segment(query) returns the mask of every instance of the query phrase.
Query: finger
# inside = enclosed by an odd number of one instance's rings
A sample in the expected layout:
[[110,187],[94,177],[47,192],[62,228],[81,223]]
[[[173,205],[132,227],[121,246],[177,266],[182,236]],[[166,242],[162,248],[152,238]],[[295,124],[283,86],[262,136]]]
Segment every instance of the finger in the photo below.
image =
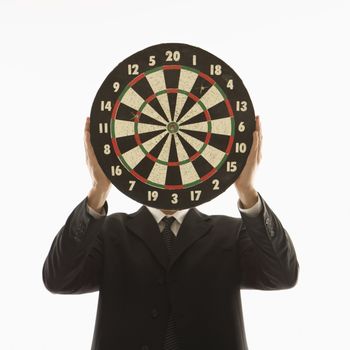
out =
[[259,164],[262,158],[262,143],[260,139],[258,152],[257,156],[257,160],[258,164]]
[[87,117],[85,122],[84,131],[85,140],[88,141],[90,137],[90,117]]
[[261,125],[260,116],[257,115],[255,118],[255,130],[259,132],[261,131]]
[[86,132],[90,132],[90,117],[87,117],[86,119],[84,131]]
[[257,131],[254,132],[255,143],[254,148],[255,152],[255,156],[257,156],[259,151],[260,143],[260,141],[259,132]]
[[90,119],[88,116],[86,119],[84,130],[84,144],[86,152],[87,153],[91,153],[91,149],[92,147],[90,139]]
[[259,147],[259,136],[257,131],[254,131],[253,134],[253,140],[250,152],[248,156],[247,162],[255,162],[258,153]]
[[262,138],[262,131],[261,120],[260,116],[257,115],[256,118],[256,126],[255,130],[258,131],[259,135],[259,139],[261,142]]
[[257,146],[260,147],[261,135],[261,125],[260,116],[257,115],[255,118],[255,131],[257,134],[258,139],[258,143]]
[[257,162],[260,163],[262,156],[262,141],[263,137],[262,132],[261,121],[260,116],[257,116],[257,121],[256,121],[258,125],[257,126],[257,127],[259,131],[259,143],[257,155]]
[[263,132],[262,130],[261,119],[259,115],[258,117],[259,131],[260,140],[262,140],[263,136]]

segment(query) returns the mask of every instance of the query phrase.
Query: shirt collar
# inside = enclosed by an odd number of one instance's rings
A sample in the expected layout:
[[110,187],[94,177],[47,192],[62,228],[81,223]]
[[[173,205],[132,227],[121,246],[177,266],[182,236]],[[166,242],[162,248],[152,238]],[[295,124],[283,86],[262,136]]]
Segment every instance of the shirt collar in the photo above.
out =
[[[162,220],[164,216],[166,216],[160,209],[147,206],[146,205],[147,208],[153,216],[158,224]],[[181,225],[189,209],[183,209],[182,210],[178,210],[172,215]]]

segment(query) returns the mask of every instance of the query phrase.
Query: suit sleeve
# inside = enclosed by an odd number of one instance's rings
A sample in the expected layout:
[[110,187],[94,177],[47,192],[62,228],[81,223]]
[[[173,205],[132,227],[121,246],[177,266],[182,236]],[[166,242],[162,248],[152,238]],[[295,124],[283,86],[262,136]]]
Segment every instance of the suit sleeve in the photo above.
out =
[[299,266],[293,244],[288,234],[277,217],[259,194],[262,204],[262,209],[258,216],[254,217],[241,213],[242,219],[242,223],[239,235],[239,259],[241,276],[240,281],[241,288],[250,289],[272,290],[292,288],[297,282],[299,270]]
[[[82,202],[78,204],[69,216],[64,225],[57,234],[54,239],[48,254],[44,262],[42,273],[43,282],[47,289],[53,293],[68,294],[79,294],[97,291],[99,289],[103,260],[103,239],[101,231],[105,218],[103,217],[97,219],[88,213],[87,208],[87,196]],[[105,202],[104,207],[106,214],[108,209],[107,202]]]

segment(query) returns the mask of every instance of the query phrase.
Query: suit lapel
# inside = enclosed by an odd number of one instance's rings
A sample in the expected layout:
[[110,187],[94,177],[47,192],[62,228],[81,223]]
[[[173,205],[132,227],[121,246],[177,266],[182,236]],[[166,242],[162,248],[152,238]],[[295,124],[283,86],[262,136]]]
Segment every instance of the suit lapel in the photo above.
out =
[[161,233],[157,224],[153,216],[146,207],[143,205],[137,212],[130,214],[130,218],[126,225],[131,232],[139,237],[150,250],[157,260],[166,270],[170,270],[176,261],[182,254],[187,249],[197,240],[209,232],[209,230],[212,226],[209,216],[201,212],[195,208],[191,208],[187,213],[177,235],[173,248],[173,255],[171,261],[168,256],[167,249],[161,236]]
[[143,241],[153,254],[159,263],[160,263],[165,269],[169,262],[169,259],[167,253],[166,248],[162,239],[161,234],[157,222],[147,208],[143,205],[137,212],[130,214],[130,218],[126,225],[130,230],[133,234],[135,234]]

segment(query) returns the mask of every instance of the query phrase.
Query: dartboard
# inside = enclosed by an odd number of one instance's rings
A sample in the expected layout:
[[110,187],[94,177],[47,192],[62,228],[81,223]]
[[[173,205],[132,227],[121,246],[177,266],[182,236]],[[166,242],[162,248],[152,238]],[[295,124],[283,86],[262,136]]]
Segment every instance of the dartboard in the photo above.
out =
[[92,106],[90,130],[92,143],[98,162],[113,185],[129,197],[142,204],[161,209],[181,209],[193,207],[209,201],[227,189],[238,177],[244,166],[252,144],[252,135],[255,128],[255,117],[252,103],[247,91],[238,75],[225,62],[203,49],[182,43],[167,43],[149,47],[132,55],[117,65],[103,82],[97,93]]

